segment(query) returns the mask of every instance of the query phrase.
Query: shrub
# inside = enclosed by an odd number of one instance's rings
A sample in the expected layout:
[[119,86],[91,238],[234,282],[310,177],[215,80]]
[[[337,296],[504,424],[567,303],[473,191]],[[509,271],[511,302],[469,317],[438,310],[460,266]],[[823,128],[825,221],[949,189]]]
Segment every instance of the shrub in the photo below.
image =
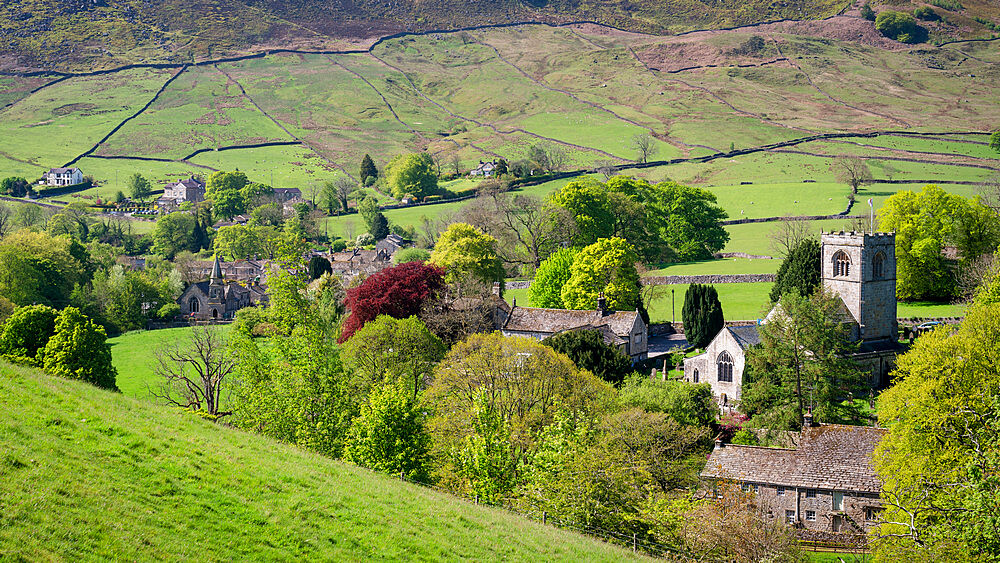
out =
[[926,21],[936,21],[941,19],[939,15],[931,8],[928,6],[922,6],[914,9],[914,16],[918,19]]
[[332,242],[331,246],[332,252],[339,252],[344,251],[347,247],[347,241],[341,239],[337,239]]
[[57,317],[55,325],[55,334],[48,340],[41,357],[44,370],[52,375],[81,380],[106,389],[117,390],[116,383],[117,370],[112,366],[110,348],[107,344],[105,330],[96,324],[74,307],[67,307]]
[[424,249],[416,248],[408,248],[399,250],[393,257],[394,264],[401,264],[409,262],[427,262],[430,258],[430,252]]
[[863,18],[870,21],[876,21],[876,14],[869,4],[867,3],[860,8],[860,12]]
[[877,30],[885,36],[904,43],[914,43],[918,42],[926,35],[926,31],[916,25],[916,21],[913,15],[908,13],[890,10],[879,13],[875,21],[875,26]]
[[159,318],[165,321],[173,319],[180,314],[180,306],[175,303],[166,303],[158,310],[157,315]]
[[366,232],[359,235],[356,240],[355,244],[362,247],[372,245],[376,242],[374,235]]
[[35,362],[38,352],[43,349],[55,331],[55,323],[58,313],[55,309],[44,305],[33,305],[17,308],[10,316],[4,324],[0,336],[0,354],[10,359],[31,363]]

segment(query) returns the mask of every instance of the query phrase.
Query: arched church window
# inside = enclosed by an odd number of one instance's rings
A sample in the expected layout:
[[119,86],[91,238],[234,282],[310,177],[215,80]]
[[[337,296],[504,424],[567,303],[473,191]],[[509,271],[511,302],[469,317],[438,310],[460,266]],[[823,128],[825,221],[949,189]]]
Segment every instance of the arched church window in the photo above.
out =
[[733,360],[731,356],[727,351],[723,351],[718,357],[717,362],[717,380],[720,382],[733,382]]
[[872,268],[872,275],[874,279],[882,279],[884,276],[884,272],[885,254],[880,251],[876,253],[873,259]]
[[843,251],[838,251],[833,255],[834,276],[848,276],[850,272],[851,261],[849,256]]
[[200,308],[200,303],[197,298],[193,297],[189,299],[188,305],[189,311],[195,313],[199,312]]
[[694,383],[698,383],[699,381],[700,373],[699,375],[699,371],[696,367],[693,372],[692,382]]

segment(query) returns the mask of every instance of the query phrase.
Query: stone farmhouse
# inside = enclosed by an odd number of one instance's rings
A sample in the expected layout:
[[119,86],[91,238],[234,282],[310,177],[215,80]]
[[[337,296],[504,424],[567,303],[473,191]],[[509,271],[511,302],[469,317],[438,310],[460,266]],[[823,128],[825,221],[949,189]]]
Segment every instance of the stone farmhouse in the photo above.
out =
[[68,186],[82,183],[84,179],[82,171],[78,168],[52,168],[44,175],[41,183],[50,186]]
[[525,336],[540,340],[559,333],[577,330],[596,330],[602,334],[606,343],[616,347],[635,364],[646,359],[648,351],[648,331],[647,326],[637,311],[608,311],[605,298],[601,296],[598,301],[596,310],[576,310],[518,307],[515,300],[512,307],[499,324],[499,330],[506,336]]
[[[888,384],[888,375],[895,365],[895,357],[903,349],[898,342],[895,289],[896,283],[895,234],[890,233],[871,233],[840,232],[822,234],[821,239],[821,283],[841,298],[843,305],[842,315],[849,326],[852,341],[860,345],[853,359],[871,372],[871,386],[878,388]],[[739,406],[747,349],[760,343],[757,326],[727,326],[709,343],[704,354],[684,360],[684,379],[692,383],[706,382],[711,385],[719,405],[725,409]],[[766,323],[774,314],[781,314],[779,303],[762,322]]]
[[174,183],[168,184],[164,187],[164,194],[158,199],[157,203],[163,207],[175,208],[184,202],[189,202],[196,203],[204,200],[206,186],[204,182],[199,179],[192,177]]
[[798,446],[793,448],[776,448],[716,443],[701,477],[709,483],[724,481],[738,483],[744,491],[754,493],[756,502],[774,518],[781,518],[788,523],[815,532],[864,533],[872,528],[882,507],[880,496],[881,483],[872,466],[873,451],[887,431],[880,428],[827,424],[814,424],[808,415],[805,424],[798,436]]
[[266,303],[268,299],[266,287],[254,282],[244,285],[236,281],[226,279],[220,261],[216,257],[208,280],[191,284],[178,299],[182,317],[197,321],[218,321],[231,320],[237,311],[243,308]]

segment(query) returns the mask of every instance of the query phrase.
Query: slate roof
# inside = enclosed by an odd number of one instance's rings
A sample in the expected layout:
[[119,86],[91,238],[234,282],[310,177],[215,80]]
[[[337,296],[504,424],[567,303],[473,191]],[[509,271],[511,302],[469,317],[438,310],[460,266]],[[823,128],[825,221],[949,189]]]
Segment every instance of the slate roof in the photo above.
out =
[[746,350],[751,347],[762,343],[757,325],[750,326],[735,326],[727,327],[742,350]]
[[717,444],[701,474],[703,478],[719,478],[754,483],[794,487],[878,494],[880,490],[880,482],[873,468],[871,459],[875,448],[888,430],[878,428],[828,424],[803,429],[798,448],[793,449]]
[[511,312],[503,326],[503,330],[519,332],[530,332],[553,333],[589,325],[595,327],[606,325],[617,335],[630,334],[635,322],[639,315],[637,311],[620,311],[604,314],[595,310],[573,310],[519,307],[512,307]]
[[49,170],[49,174],[64,174],[79,170],[78,168],[53,168]]
[[191,178],[184,179],[177,182],[172,185],[177,185],[179,184],[189,189],[204,189],[205,184],[197,179],[190,177]]

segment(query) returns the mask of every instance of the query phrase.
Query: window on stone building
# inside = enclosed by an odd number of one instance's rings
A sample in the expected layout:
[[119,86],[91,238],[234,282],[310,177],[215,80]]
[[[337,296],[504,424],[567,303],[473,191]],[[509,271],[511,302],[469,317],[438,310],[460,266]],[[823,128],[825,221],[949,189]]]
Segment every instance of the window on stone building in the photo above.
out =
[[817,490],[813,489],[807,489],[805,493],[805,497],[808,498],[816,498],[817,494]]
[[195,313],[199,312],[200,308],[200,304],[197,298],[193,297],[189,299],[188,305],[189,311]]
[[879,507],[873,507],[869,506],[864,509],[865,516],[865,520],[871,521],[877,519],[879,514],[883,510]]
[[839,511],[843,509],[843,492],[833,492],[833,502],[832,509],[835,511]]
[[882,279],[884,276],[884,270],[885,254],[880,251],[876,253],[873,259],[872,268],[872,275],[873,279]]
[[815,521],[816,519],[816,515],[815,511],[810,510],[806,510],[806,520],[809,521]]
[[779,496],[784,496],[785,494],[785,487],[779,485],[776,489],[776,494]]
[[693,383],[698,383],[700,375],[699,376],[699,371],[697,368],[693,370],[693,378],[692,376]]
[[727,351],[723,351],[718,357],[717,361],[718,375],[717,380],[720,382],[733,382],[733,360]]
[[833,255],[834,276],[848,276],[850,273],[850,268],[851,264],[850,257],[843,251],[838,251]]
[[795,521],[795,511],[793,510],[785,510],[785,516],[786,522],[790,523],[794,523]]

